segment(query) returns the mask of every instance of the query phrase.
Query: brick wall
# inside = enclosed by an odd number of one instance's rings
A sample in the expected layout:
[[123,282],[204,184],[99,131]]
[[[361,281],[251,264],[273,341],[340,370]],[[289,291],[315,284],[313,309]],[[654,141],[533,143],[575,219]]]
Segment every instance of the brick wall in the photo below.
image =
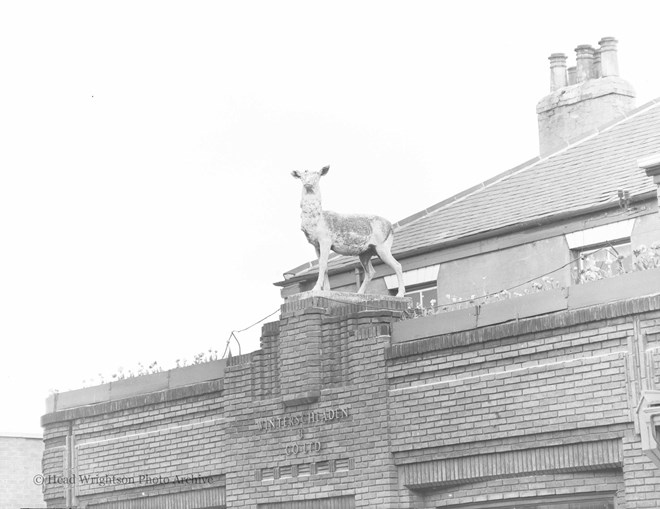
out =
[[34,482],[34,477],[42,471],[41,462],[44,449],[42,437],[14,435],[0,435],[0,509],[14,509],[20,507],[45,507],[43,500],[41,486]]
[[[555,497],[599,493],[609,494],[620,508],[656,507],[660,505],[660,471],[642,452],[636,428],[636,409],[642,390],[655,388],[658,379],[652,368],[657,362],[657,336],[660,301],[657,297],[635,300],[525,320],[519,322],[396,345],[387,351],[390,394],[392,451],[404,486],[416,491],[437,492],[425,498],[418,507],[441,507],[459,504],[534,497]],[[629,313],[636,309],[648,312]],[[582,471],[580,481],[575,474]]]
[[560,313],[421,340],[391,342],[391,323],[399,319],[406,301],[378,296],[364,298],[306,294],[285,302],[279,322],[264,325],[261,350],[225,362],[216,374],[187,385],[104,402],[56,410],[44,416],[45,438],[44,469],[47,474],[76,477],[76,484],[53,483],[44,487],[48,507],[71,505],[109,509],[232,507],[270,509],[429,508],[512,501],[610,500],[620,509],[660,506],[660,471],[642,451],[636,409],[643,391],[655,388],[659,380],[660,298],[654,297]]

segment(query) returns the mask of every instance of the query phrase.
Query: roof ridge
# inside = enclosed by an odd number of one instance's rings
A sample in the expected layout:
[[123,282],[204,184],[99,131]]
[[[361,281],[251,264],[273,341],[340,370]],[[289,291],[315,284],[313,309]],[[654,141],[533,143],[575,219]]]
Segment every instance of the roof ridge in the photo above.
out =
[[635,117],[651,109],[660,105],[660,97],[649,101],[627,113],[624,113],[615,119],[604,124],[586,135],[576,138],[560,149],[544,156],[537,156],[513,168],[504,171],[495,176],[456,194],[399,221],[393,225],[396,228],[408,225],[418,220],[429,216],[443,209],[447,206],[462,200],[490,186],[514,175],[534,167],[538,164],[583,143],[596,136],[611,129],[627,120]]

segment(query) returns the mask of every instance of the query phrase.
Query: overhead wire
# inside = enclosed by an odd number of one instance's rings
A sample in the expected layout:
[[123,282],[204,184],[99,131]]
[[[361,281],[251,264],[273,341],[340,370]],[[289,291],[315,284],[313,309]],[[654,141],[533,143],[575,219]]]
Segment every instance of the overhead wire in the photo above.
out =
[[236,334],[244,332],[257,325],[269,318],[278,312],[280,310],[279,306],[276,310],[264,317],[250,325],[242,329],[238,330],[232,330],[230,333],[226,343],[225,349],[220,359],[225,358],[225,356],[230,347],[231,340],[234,339],[238,346],[239,350],[239,355],[242,355],[241,346],[240,342]]
[[[508,292],[550,275],[584,258],[580,257],[578,259],[574,259],[567,262],[556,268],[531,278],[525,281],[498,291],[485,294],[478,297],[453,301],[449,304],[432,306],[434,310],[444,306],[452,305],[451,306],[467,303],[473,303],[478,300],[481,300]],[[276,310],[245,328],[238,330],[232,330],[229,335],[224,352],[221,358],[224,358],[230,346],[231,340],[234,339],[238,346],[239,350],[239,355],[241,355],[241,345],[236,334],[244,332],[257,325],[274,315],[280,310],[279,306]],[[386,310],[391,309],[380,305],[375,305],[364,302],[359,303],[355,303],[358,307],[367,310]],[[343,304],[347,304],[347,301],[336,299],[331,297],[319,295],[319,297],[329,301]],[[592,255],[611,247],[618,256],[619,252],[611,245],[606,245],[590,253]]]
[[[525,281],[501,290],[489,293],[473,298],[454,301],[445,305],[455,305],[474,302],[476,300],[481,300],[508,292],[520,287],[541,279],[562,269],[577,262],[578,260],[583,259],[581,256],[576,259],[571,260],[552,270],[529,279]],[[619,253],[611,246],[604,246],[589,254],[595,254],[609,247],[612,247],[617,254]],[[442,306],[441,305],[433,306],[434,310]]]

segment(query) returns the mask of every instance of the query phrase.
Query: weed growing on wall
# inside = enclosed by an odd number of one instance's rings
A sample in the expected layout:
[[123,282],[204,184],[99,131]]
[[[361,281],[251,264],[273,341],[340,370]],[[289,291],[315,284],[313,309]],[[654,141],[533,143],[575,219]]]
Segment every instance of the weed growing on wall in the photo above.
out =
[[660,267],[660,242],[654,242],[650,248],[642,244],[632,250],[632,265],[628,268],[624,262],[624,256],[617,253],[609,259],[603,260],[598,263],[593,263],[581,268],[577,267],[573,268],[574,275],[574,279],[578,284],[614,277],[627,273]]
[[414,318],[474,307],[487,304],[493,302],[497,302],[553,289],[558,289],[561,287],[558,281],[548,276],[540,278],[538,281],[533,281],[526,286],[517,291],[503,290],[499,292],[487,294],[485,291],[481,296],[473,295],[468,298],[463,298],[447,294],[446,297],[450,302],[446,304],[436,305],[436,300],[432,298],[430,307],[426,308],[422,307],[420,302],[416,307],[408,309],[405,319]]
[[[146,365],[142,363],[138,363],[137,368],[125,370],[123,367],[119,367],[114,373],[107,377],[100,373],[95,377],[82,381],[82,388],[106,383],[162,372],[163,369],[156,360],[150,364]],[[181,368],[218,360],[218,351],[210,348],[207,351],[196,354],[191,363],[186,359],[175,359],[175,368]]]
[[[579,266],[573,268],[573,281],[577,284],[583,284],[632,272],[660,268],[660,241],[653,243],[649,249],[646,245],[640,245],[632,250],[632,264],[625,264],[623,255],[617,253],[613,256],[595,263],[586,257],[579,258],[577,262]],[[410,319],[452,311],[470,308],[519,297],[544,291],[562,289],[561,283],[553,278],[546,275],[538,279],[517,287],[515,291],[508,289],[492,293],[483,292],[482,296],[472,295],[468,298],[446,294],[447,303],[438,305],[436,300],[432,298],[430,307],[423,307],[421,302],[414,307],[408,309],[403,319]]]

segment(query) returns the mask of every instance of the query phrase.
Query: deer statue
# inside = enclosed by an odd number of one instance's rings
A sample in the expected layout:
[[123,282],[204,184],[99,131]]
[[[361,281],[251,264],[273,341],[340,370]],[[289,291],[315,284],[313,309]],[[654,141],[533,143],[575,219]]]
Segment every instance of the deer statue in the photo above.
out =
[[292,171],[292,177],[302,180],[301,217],[302,221],[301,228],[310,243],[315,247],[318,260],[319,272],[317,282],[312,291],[330,290],[327,267],[330,250],[342,255],[358,256],[364,271],[365,277],[357,293],[362,294],[375,273],[371,260],[372,256],[376,255],[396,273],[398,281],[398,297],[404,297],[405,290],[401,265],[395,259],[391,253],[391,247],[394,239],[392,224],[380,216],[353,214],[341,214],[322,210],[319,179],[328,173],[330,166],[326,166],[319,171]]

